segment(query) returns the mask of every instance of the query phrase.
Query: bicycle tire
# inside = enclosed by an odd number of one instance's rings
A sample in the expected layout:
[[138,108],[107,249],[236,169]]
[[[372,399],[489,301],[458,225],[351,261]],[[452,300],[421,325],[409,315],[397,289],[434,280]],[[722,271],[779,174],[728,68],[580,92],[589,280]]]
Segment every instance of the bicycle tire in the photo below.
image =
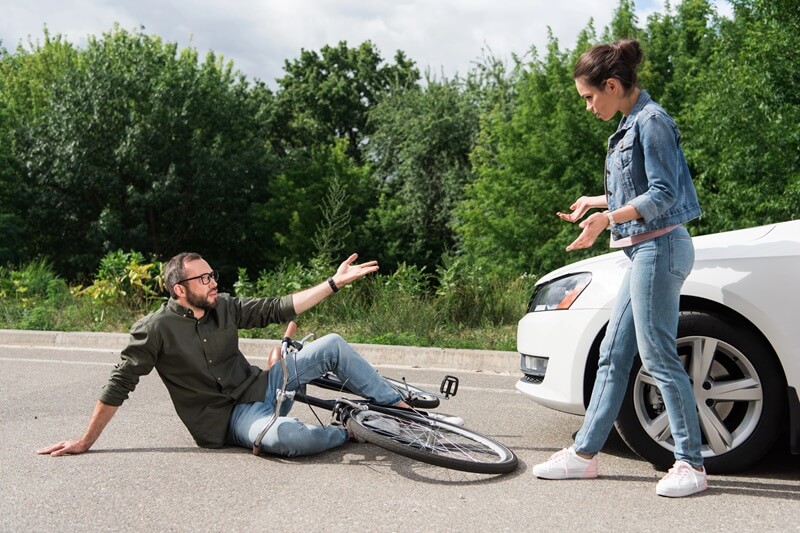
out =
[[[384,376],[381,376],[383,380],[387,382],[396,390],[400,393],[404,401],[413,407],[420,409],[432,409],[437,408],[440,404],[440,399],[436,396],[422,389],[395,379]],[[321,377],[311,381],[315,385],[329,390],[340,391],[344,391],[354,394],[359,394],[349,388],[345,382],[344,386],[335,374],[327,373]]]
[[401,455],[426,463],[454,470],[485,474],[502,474],[512,472],[518,466],[518,459],[512,451],[503,445],[483,435],[465,428],[430,419],[424,416],[409,414],[390,409],[381,409],[373,407],[361,411],[353,410],[347,421],[348,428],[356,437]]

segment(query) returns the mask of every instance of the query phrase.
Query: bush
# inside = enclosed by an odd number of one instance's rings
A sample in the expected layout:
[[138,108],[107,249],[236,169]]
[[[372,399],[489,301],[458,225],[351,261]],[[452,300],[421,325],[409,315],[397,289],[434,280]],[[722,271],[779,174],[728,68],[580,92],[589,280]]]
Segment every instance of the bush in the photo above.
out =
[[283,262],[279,267],[270,272],[263,271],[255,282],[250,281],[246,269],[238,268],[238,278],[234,285],[235,294],[240,297],[262,297],[281,296],[299,291],[318,283],[328,275],[321,272],[330,272],[330,267],[326,268],[312,266],[308,267],[298,263],[291,263]]
[[439,282],[436,292],[442,323],[471,327],[490,326],[514,323],[524,314],[526,306],[535,282],[535,278],[525,275],[508,279],[486,272],[483,267],[470,264],[460,259],[449,260],[437,273]]
[[[82,306],[71,292],[67,282],[56,275],[51,264],[46,260],[37,260],[18,268],[12,266],[0,267],[0,298],[3,304],[0,308],[0,327],[39,330],[97,330],[99,325],[95,314],[95,307]],[[111,328],[120,327],[117,320]],[[85,318],[80,318],[77,309],[83,314]]]
[[89,287],[77,289],[77,294],[90,296],[94,300],[104,305],[115,304],[121,304],[131,309],[150,307],[155,300],[159,299],[165,288],[161,262],[157,261],[145,262],[144,256],[136,251],[126,252],[119,250],[108,254],[102,259],[94,282]]
[[[351,342],[366,343],[513,350],[516,324],[525,311],[534,280],[525,276],[507,280],[496,278],[484,279],[485,274],[478,268],[457,261],[440,269],[437,276],[426,273],[424,268],[401,264],[393,274],[369,276],[343,288],[338,294],[303,314],[298,323],[300,329],[298,336],[313,332],[321,335],[330,332],[339,333]],[[272,272],[263,272],[257,280],[251,280],[242,268],[234,286],[237,296],[282,296],[316,284],[329,275],[332,267],[317,266],[307,267],[297,264],[284,266]],[[246,337],[277,338],[283,333],[283,325],[242,333]]]
[[[507,280],[489,277],[479,268],[453,260],[434,276],[415,266],[402,264],[391,274],[369,276],[343,288],[340,292],[302,315],[298,335],[339,333],[351,342],[484,349],[514,350],[516,321],[523,315],[533,284],[533,279],[523,277]],[[151,311],[163,284],[160,262],[145,262],[141,253],[116,251],[105,256],[98,269],[96,278],[90,286],[69,288],[66,282],[56,276],[47,260],[35,261],[21,268],[0,267],[0,328],[126,332],[135,320]],[[318,284],[333,272],[334,267],[316,259],[309,266],[286,262],[274,271],[261,273],[257,279],[251,281],[245,269],[239,269],[234,288],[237,297],[279,297]],[[241,337],[279,338],[286,326],[281,324],[243,332]]]
[[34,299],[46,298],[52,293],[57,293],[67,287],[66,283],[55,275],[52,265],[47,260],[42,259],[33,261],[18,269],[12,267],[0,268],[0,298],[13,298],[24,305]]

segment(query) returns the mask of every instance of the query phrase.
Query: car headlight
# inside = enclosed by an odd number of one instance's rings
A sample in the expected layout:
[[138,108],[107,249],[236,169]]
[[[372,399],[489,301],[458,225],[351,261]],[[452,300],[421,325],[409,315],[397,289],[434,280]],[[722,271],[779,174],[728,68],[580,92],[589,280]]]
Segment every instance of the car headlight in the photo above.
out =
[[528,307],[528,312],[533,312],[551,310],[559,310],[568,309],[590,282],[592,277],[590,272],[585,272],[581,273],[573,274],[536,286]]

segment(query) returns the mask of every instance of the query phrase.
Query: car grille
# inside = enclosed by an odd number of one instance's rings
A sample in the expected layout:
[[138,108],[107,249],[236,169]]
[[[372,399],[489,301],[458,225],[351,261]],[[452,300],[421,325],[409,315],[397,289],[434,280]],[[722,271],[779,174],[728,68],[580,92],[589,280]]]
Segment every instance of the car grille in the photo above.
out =
[[544,376],[525,375],[520,379],[523,381],[528,382],[526,383],[540,384],[543,382]]

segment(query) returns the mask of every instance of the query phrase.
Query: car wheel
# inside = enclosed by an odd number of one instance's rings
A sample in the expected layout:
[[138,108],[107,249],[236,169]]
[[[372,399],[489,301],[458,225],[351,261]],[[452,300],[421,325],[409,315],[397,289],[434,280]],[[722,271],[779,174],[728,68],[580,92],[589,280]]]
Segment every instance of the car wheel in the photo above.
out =
[[[678,337],[678,352],[691,379],[696,399],[702,435],[702,454],[708,472],[729,473],[745,469],[763,456],[774,443],[785,415],[784,388],[782,374],[771,349],[762,338],[747,328],[712,314],[689,312],[680,314]],[[616,423],[618,432],[633,451],[656,466],[666,468],[674,462],[674,444],[661,394],[653,378],[643,368],[637,356],[624,402]]]

